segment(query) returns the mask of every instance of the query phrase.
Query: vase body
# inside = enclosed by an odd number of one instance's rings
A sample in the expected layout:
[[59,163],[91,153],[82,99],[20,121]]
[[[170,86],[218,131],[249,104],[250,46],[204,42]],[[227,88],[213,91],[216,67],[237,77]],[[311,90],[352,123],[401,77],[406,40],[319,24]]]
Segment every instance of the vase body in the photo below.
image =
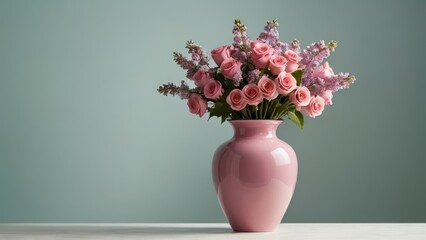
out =
[[214,154],[212,167],[213,181],[219,202],[233,230],[243,232],[257,232],[274,231],[280,223],[288,207],[294,191],[297,179],[297,157],[291,146],[277,138],[276,129],[282,121],[274,120],[235,120],[229,121],[234,129],[234,137],[220,146]]

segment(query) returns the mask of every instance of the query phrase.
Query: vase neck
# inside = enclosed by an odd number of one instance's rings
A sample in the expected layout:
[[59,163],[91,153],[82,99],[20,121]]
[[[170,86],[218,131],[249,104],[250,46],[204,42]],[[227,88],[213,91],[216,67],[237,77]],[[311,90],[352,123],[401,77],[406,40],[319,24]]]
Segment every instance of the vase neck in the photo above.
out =
[[241,138],[276,138],[276,131],[278,127],[282,121],[278,120],[233,120],[228,122],[233,126],[234,130],[234,138],[238,139]]

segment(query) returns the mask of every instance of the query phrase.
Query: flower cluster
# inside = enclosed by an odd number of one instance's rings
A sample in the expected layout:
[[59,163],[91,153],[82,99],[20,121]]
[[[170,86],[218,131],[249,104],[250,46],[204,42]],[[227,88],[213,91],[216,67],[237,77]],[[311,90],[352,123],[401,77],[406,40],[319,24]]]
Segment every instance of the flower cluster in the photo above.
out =
[[207,112],[212,116],[221,118],[222,122],[228,119],[281,119],[286,116],[300,127],[303,127],[304,115],[314,118],[322,114],[325,106],[332,105],[333,93],[348,86],[355,81],[355,77],[347,73],[339,73],[335,74],[329,63],[324,61],[337,46],[337,41],[331,41],[327,44],[322,40],[311,44],[306,49],[300,50],[300,43],[296,38],[288,44],[279,40],[278,24],[277,19],[267,23],[263,31],[256,40],[250,40],[246,33],[247,27],[239,20],[235,20],[232,32],[234,36],[232,44],[218,47],[209,53],[217,67],[209,67],[209,57],[203,49],[192,41],[188,41],[186,45],[190,58],[184,57],[181,53],[175,52],[174,57],[175,62],[187,71],[187,78],[194,82],[195,88],[190,88],[183,80],[180,86],[170,83],[160,86],[158,91],[165,95],[177,95],[187,100],[189,111],[201,117]]

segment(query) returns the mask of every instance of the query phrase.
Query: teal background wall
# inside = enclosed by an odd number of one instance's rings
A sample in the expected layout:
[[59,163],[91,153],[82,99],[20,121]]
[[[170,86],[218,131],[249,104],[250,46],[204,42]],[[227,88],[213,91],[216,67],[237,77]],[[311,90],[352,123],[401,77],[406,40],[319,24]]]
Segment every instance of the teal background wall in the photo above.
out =
[[305,46],[318,39],[339,40],[339,47],[329,60],[335,71],[349,71],[356,74],[358,81],[348,90],[335,94],[334,105],[314,120],[307,118],[305,130],[301,131],[287,121],[279,128],[279,136],[292,145],[298,154],[300,166],[298,184],[293,200],[283,222],[426,222],[426,143],[425,71],[426,1],[330,1],[129,1],[10,1],[0,0],[0,222],[225,222],[211,183],[211,157],[217,146],[232,136],[232,127],[215,119],[208,121],[189,114],[186,104],[177,98],[163,97],[156,92],[157,86],[168,81],[179,82],[186,75],[172,60],[172,51],[184,51],[185,41],[192,39],[209,50],[232,41],[231,31],[234,18],[240,18],[247,24],[250,37],[257,38],[267,20],[279,18],[281,39],[287,41],[297,37]]

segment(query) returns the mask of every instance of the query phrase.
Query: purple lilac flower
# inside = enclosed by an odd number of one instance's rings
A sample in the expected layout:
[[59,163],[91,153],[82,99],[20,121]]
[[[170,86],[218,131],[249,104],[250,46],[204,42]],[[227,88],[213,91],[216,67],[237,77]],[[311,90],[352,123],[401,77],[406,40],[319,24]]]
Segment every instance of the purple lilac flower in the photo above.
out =
[[325,91],[330,90],[333,92],[339,91],[337,90],[348,88],[350,84],[354,82],[356,80],[354,75],[350,75],[349,73],[343,73],[341,72],[337,74],[327,77],[324,79],[318,77],[314,77],[310,79],[309,85],[307,87],[309,88],[312,95],[318,95],[322,96],[323,95]]
[[196,62],[200,65],[208,65],[209,58],[208,56],[202,47],[196,44],[191,40],[186,43],[186,48],[188,49],[188,53],[191,54],[192,60]]
[[290,43],[290,44],[288,43],[280,42],[281,44],[281,48],[282,52],[284,52],[288,50],[291,50],[299,54],[300,52],[300,44],[299,40],[295,39],[293,39]]
[[236,86],[236,87],[240,85],[241,81],[243,80],[242,75],[242,73],[240,72],[238,73],[237,74],[233,76],[233,85]]
[[199,55],[197,54],[192,54],[191,56],[193,61],[198,62],[201,60]]
[[242,39],[240,35],[238,34],[234,36],[233,40],[233,44],[234,46],[237,45],[237,46],[242,45]]
[[175,62],[184,69],[188,71],[186,75],[190,80],[197,70],[197,65],[196,61],[185,58],[182,54],[178,52],[174,52],[173,54]]
[[277,28],[278,26],[278,22],[276,19],[271,22],[268,21],[265,27],[264,26],[264,31],[259,35],[258,40],[260,40],[266,43],[275,49],[274,53],[278,53],[281,52],[281,47],[283,43],[279,40],[279,33]]
[[247,79],[248,83],[252,83],[259,79],[260,73],[261,73],[259,69],[255,69],[253,70],[252,70],[248,72],[248,76]]
[[324,40],[320,40],[320,41],[313,43],[305,49],[300,54],[302,58],[301,63],[306,66],[309,66],[313,64],[317,64],[317,66],[326,58],[330,55],[330,51],[328,47],[325,43]]
[[281,49],[282,52],[286,52],[287,50],[291,50],[291,48],[290,44],[283,42],[280,41]]
[[184,69],[186,70],[194,68],[196,68],[196,62],[192,60],[190,60],[184,57],[181,53],[177,52],[175,52],[173,53],[174,59],[174,61],[180,66]]
[[247,60],[247,53],[238,48],[234,48],[231,52],[231,57],[243,63],[245,63]]
[[197,68],[190,68],[192,69],[188,69],[186,75],[186,76],[188,79],[192,79],[193,75],[198,71]]
[[315,77],[313,75],[314,70],[329,56],[331,51],[334,51],[337,46],[337,41],[331,41],[326,45],[324,41],[322,40],[312,44],[302,51],[300,55],[302,58],[301,62],[304,66],[304,72],[302,78],[302,85],[308,87],[313,95],[323,95],[325,91],[330,90],[334,92],[344,88],[348,88],[350,84],[355,81],[355,76],[351,75],[348,73],[339,73],[325,78]]
[[296,39],[293,39],[290,44],[290,49],[294,51],[295,52],[300,53],[300,41]]
[[330,50],[323,40],[320,40],[320,41],[313,43],[301,52],[300,55],[302,57],[301,64],[304,65],[304,73],[302,77],[302,86],[306,86],[311,82],[312,78],[311,76],[313,71],[321,64],[323,60],[327,58],[330,54]]
[[164,84],[157,89],[158,92],[161,93],[166,96],[169,95],[173,95],[173,96],[177,95],[180,96],[181,99],[188,99],[191,93],[191,91],[185,81],[181,81],[181,85],[179,86],[178,86],[173,83]]
[[234,47],[242,50],[245,51],[249,49],[250,41],[246,33],[247,28],[246,27],[239,19],[236,19],[234,22],[234,26],[232,32],[232,33],[234,36],[233,41],[234,39],[233,45]]

